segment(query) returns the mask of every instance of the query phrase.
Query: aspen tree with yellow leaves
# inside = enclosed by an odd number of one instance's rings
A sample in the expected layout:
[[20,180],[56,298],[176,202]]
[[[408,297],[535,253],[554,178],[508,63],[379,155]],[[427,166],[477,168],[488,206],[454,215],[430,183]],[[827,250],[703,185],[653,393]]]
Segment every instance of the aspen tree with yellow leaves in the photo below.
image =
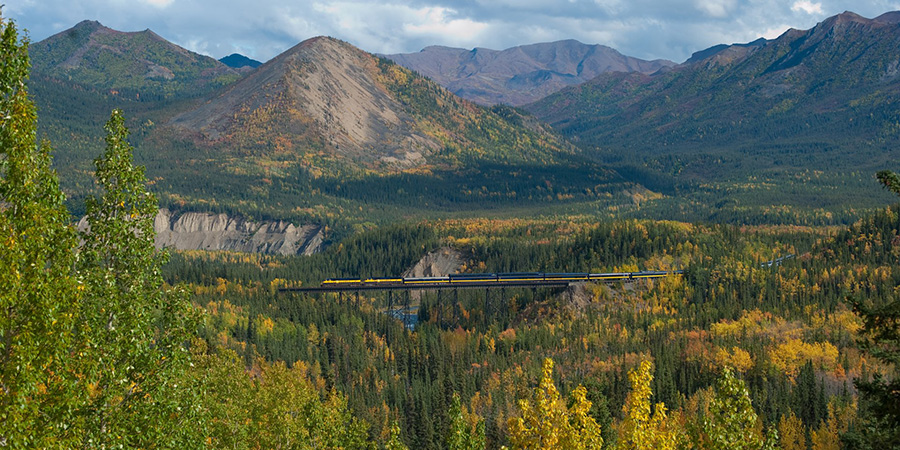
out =
[[807,450],[806,438],[802,421],[792,411],[788,414],[782,415],[778,424],[778,429],[780,440],[780,445],[782,450]]
[[543,362],[542,375],[539,386],[535,388],[532,400],[524,399],[519,400],[519,407],[521,411],[521,417],[509,419],[509,438],[513,449],[545,450],[556,449],[588,450],[601,448],[603,443],[599,425],[588,413],[592,404],[586,399],[586,390],[581,385],[572,392],[573,404],[571,409],[566,408],[553,381],[553,361],[548,358]]
[[651,370],[653,365],[644,359],[637,370],[632,370],[628,373],[631,389],[623,407],[624,419],[619,432],[619,448],[626,450],[669,450],[678,448],[680,436],[678,428],[666,414],[666,406],[662,403],[657,403],[652,409],[650,399],[652,395],[651,383],[653,379]]

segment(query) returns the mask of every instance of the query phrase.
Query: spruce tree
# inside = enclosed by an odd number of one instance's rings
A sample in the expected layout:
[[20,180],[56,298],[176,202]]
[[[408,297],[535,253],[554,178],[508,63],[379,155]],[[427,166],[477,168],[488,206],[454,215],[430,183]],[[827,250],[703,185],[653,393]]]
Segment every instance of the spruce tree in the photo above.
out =
[[[852,308],[863,320],[860,344],[862,348],[890,368],[891,372],[887,374],[877,373],[871,378],[864,376],[854,380],[860,394],[860,422],[853,431],[844,437],[849,448],[900,448],[900,311],[900,298],[896,297],[879,305],[865,299],[855,298],[849,299]],[[889,190],[900,195],[900,176],[890,171],[886,170],[877,173],[878,180]]]

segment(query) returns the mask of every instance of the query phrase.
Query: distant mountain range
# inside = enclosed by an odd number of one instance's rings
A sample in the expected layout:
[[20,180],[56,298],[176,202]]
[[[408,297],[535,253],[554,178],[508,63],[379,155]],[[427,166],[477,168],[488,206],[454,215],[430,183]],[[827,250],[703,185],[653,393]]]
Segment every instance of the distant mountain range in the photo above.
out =
[[[301,43],[243,76],[221,62],[195,55],[148,32],[119,34],[96,23],[83,22],[74,29],[35,44],[32,86],[41,114],[41,133],[56,144],[58,167],[67,193],[74,198],[87,194],[91,161],[102,149],[102,123],[112,107],[123,107],[131,122],[137,159],[145,166],[166,207],[242,213],[279,219],[312,215],[321,220],[325,204],[330,214],[352,206],[352,214],[363,217],[440,209],[483,208],[490,204],[520,205],[599,196],[623,190],[621,177],[578,155],[576,148],[533,119],[507,107],[483,108],[457,97],[434,82],[407,69],[329,37],[314,38]],[[206,63],[208,69],[189,71],[168,66],[176,63],[191,67]],[[164,90],[165,95],[149,95],[156,89]]]
[[[32,45],[33,71],[30,86],[40,113],[39,131],[56,145],[56,163],[67,193],[76,200],[91,190],[90,162],[102,149],[102,125],[113,107],[125,108],[138,160],[145,165],[165,207],[248,214],[258,218],[353,222],[472,210],[569,211],[747,223],[825,223],[853,220],[857,210],[891,201],[870,177],[875,170],[897,164],[900,116],[900,13],[890,13],[871,20],[846,12],[807,30],[789,30],[776,39],[717,46],[698,52],[684,64],[636,61],[604,47],[565,41],[498,51],[430,47],[416,56],[391,55],[395,60],[425,64],[414,71],[331,38],[309,39],[255,69],[238,69],[167,42],[152,32],[121,33],[89,21]],[[460,98],[423,75],[430,71],[447,85],[483,102],[525,102],[523,95],[562,89],[521,108],[480,106]],[[467,87],[464,82],[490,81],[481,88]],[[600,62],[604,53],[619,62]]]
[[[657,74],[623,73],[602,74],[589,82],[557,92],[524,108],[585,148],[591,149],[609,163],[615,161],[639,171],[663,173],[680,181],[691,180],[721,183],[727,180],[742,186],[744,202],[760,198],[786,205],[871,205],[874,199],[884,201],[871,177],[877,169],[895,166],[900,155],[900,54],[900,12],[891,12],[871,20],[849,12],[826,19],[810,30],[789,30],[774,40],[761,39],[747,44],[722,45],[698,52],[685,63]],[[865,192],[846,186],[871,185]]]
[[517,106],[533,102],[565,87],[581,84],[603,73],[612,72],[636,72],[648,74],[673,66],[674,62],[663,60],[647,61],[623,55],[612,48],[600,45],[589,45],[573,40],[558,41],[513,47],[500,51],[482,48],[477,48],[470,50],[437,46],[428,47],[417,53],[385,55],[390,59],[403,66],[429,77],[459,96],[483,105],[505,104]]

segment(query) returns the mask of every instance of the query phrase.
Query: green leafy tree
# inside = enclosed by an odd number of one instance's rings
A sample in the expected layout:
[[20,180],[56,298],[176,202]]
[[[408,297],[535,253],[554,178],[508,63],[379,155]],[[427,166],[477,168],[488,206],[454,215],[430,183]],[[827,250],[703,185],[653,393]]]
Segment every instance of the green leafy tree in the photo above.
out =
[[71,435],[67,431],[71,411],[79,401],[72,388],[75,379],[65,365],[70,355],[72,314],[78,303],[78,284],[73,269],[76,236],[72,228],[55,172],[51,168],[50,146],[46,143],[36,144],[36,115],[34,106],[28,97],[26,83],[29,67],[27,38],[20,38],[14,23],[0,18],[0,154],[0,445],[16,448],[50,448],[72,446]]
[[94,446],[170,447],[180,439],[190,439],[192,409],[179,400],[183,393],[177,382],[186,370],[189,356],[185,347],[190,335],[188,331],[193,319],[192,308],[180,290],[164,288],[160,270],[164,258],[155,249],[153,223],[157,209],[156,199],[146,188],[143,168],[135,166],[122,113],[115,109],[106,125],[106,152],[95,161],[96,177],[101,193],[101,197],[89,197],[86,202],[88,230],[82,233],[83,242],[78,267],[86,287],[77,330],[77,340],[83,347],[80,367],[88,396],[87,403],[81,414],[84,443]]
[[726,368],[722,376],[717,380],[714,398],[710,403],[707,417],[703,420],[702,427],[705,437],[703,441],[703,447],[716,450],[737,449],[774,449],[776,438],[775,433],[766,437],[761,434],[761,424],[757,415],[752,406],[748,391],[743,381],[736,378],[730,368]]
[[477,417],[477,424],[473,427],[466,418],[463,411],[458,393],[454,393],[451,406],[449,413],[451,422],[449,431],[446,442],[448,450],[484,450],[486,443],[484,421]]
[[572,392],[573,404],[571,410],[567,409],[559,394],[552,377],[553,360],[546,358],[543,365],[542,377],[538,386],[535,390],[531,401],[524,399],[518,401],[521,412],[521,417],[509,419],[509,438],[514,449],[550,449],[563,448],[576,450],[598,449],[602,447],[602,440],[600,427],[589,413],[592,404],[586,399],[586,390],[581,385]]
[[384,447],[387,450],[408,450],[408,448],[403,442],[401,438],[400,429],[399,425],[396,421],[391,424],[389,438]]

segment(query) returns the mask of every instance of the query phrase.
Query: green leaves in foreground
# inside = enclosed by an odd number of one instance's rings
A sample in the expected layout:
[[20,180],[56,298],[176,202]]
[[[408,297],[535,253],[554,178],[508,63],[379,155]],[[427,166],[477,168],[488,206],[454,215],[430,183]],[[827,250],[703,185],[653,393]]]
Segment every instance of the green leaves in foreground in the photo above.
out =
[[73,324],[78,303],[77,280],[73,270],[75,238],[55,174],[50,167],[49,145],[36,145],[36,112],[24,86],[29,66],[26,39],[20,40],[14,24],[0,19],[0,152],[0,445],[31,448],[54,447],[52,436],[66,433],[65,427],[76,400],[70,393],[74,382],[65,363],[72,341],[68,330]]
[[81,234],[83,242],[77,267],[84,281],[85,293],[75,334],[83,349],[78,368],[88,394],[80,417],[85,439],[100,446],[166,447],[180,443],[178,431],[190,426],[193,408],[179,403],[178,380],[184,377],[188,355],[184,344],[189,341],[193,311],[185,296],[174,289],[164,288],[160,270],[163,258],[155,249],[153,223],[157,209],[156,198],[146,189],[143,168],[134,166],[122,112],[115,110],[107,124],[106,151],[95,163],[97,180],[102,195],[87,199],[87,230]]

